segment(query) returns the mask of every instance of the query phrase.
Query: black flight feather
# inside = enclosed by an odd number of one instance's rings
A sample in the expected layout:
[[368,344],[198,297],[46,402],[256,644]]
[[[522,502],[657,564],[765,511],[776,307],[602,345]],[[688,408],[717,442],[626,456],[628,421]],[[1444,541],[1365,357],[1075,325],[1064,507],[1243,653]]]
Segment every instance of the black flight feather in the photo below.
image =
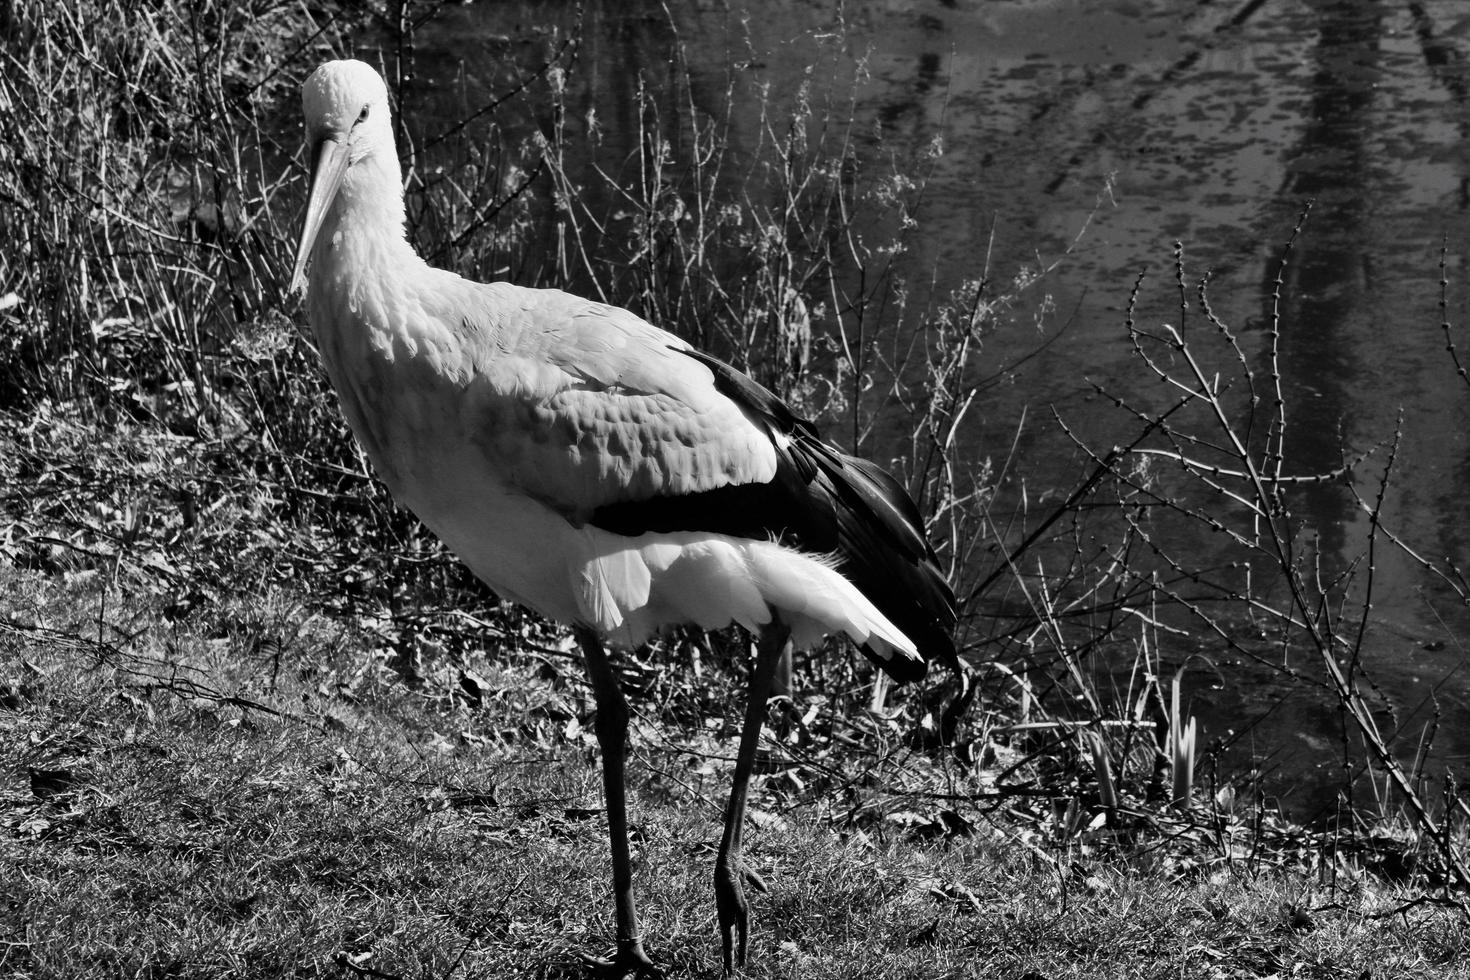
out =
[[602,506],[593,511],[587,522],[611,532],[632,536],[648,532],[703,531],[753,539],[772,539],[807,552],[834,556],[837,569],[918,646],[922,659],[916,663],[897,656],[884,661],[865,648],[864,652],[899,681],[911,681],[924,675],[927,661],[937,660],[959,673],[960,667],[952,636],[956,618],[954,595],[923,532],[922,518],[909,494],[888,472],[872,462],[844,454],[822,440],[813,424],[797,416],[783,400],[732,366],[693,350],[682,352],[706,365],[714,374],[717,389],[770,431],[787,437],[776,441],[778,467],[771,482],[720,487],[698,493],[660,496]]

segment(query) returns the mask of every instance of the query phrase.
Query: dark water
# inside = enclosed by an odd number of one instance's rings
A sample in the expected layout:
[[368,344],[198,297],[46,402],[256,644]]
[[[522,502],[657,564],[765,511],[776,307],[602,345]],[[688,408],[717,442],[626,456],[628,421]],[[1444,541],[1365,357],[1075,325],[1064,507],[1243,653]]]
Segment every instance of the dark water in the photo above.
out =
[[[1103,448],[1132,431],[1133,421],[1105,410],[1088,379],[1161,405],[1125,336],[1124,309],[1138,272],[1151,271],[1135,314],[1141,324],[1181,321],[1172,247],[1182,241],[1190,279],[1210,273],[1212,305],[1260,368],[1282,248],[1309,200],[1313,207],[1286,265],[1279,310],[1281,385],[1289,403],[1288,470],[1319,473],[1392,437],[1401,412],[1402,441],[1384,512],[1386,521],[1427,557],[1470,567],[1470,388],[1452,370],[1440,324],[1447,315],[1470,359],[1470,215],[1470,9],[1460,2],[1165,2],[1161,0],[948,0],[833,3],[584,4],[579,67],[586,103],[603,121],[604,141],[636,140],[636,85],[667,83],[677,45],[690,66],[694,109],[719,117],[732,61],[782,94],[807,81],[839,102],[853,94],[857,131],[881,128],[885,147],[913,153],[942,141],[904,271],[939,295],[986,270],[1004,279],[1022,268],[1054,267],[1026,295],[1045,332],[1063,337],[989,391],[965,436],[976,456],[1004,457],[1027,416],[1006,495],[1072,486],[1081,466],[1065,437],[1043,421],[1053,406],[1083,436]],[[1378,553],[1365,651],[1387,733],[1402,725],[1410,746],[1437,703],[1442,724],[1435,758],[1462,769],[1470,749],[1470,676],[1464,675],[1470,619],[1460,597],[1391,549]],[[1191,675],[1204,741],[1256,724],[1235,755],[1310,786],[1313,769],[1337,765],[1340,722],[1328,701],[1291,693],[1267,673],[1225,657]],[[573,6],[510,3],[453,8],[418,33],[418,76],[454,77],[461,93],[504,86],[504,66],[576,24]],[[1292,504],[1330,571],[1347,567],[1363,552],[1369,523],[1352,491],[1374,500],[1384,451],[1352,479],[1301,491]],[[983,357],[999,368],[1035,348],[1039,336],[1028,315],[988,338]],[[735,116],[735,142],[759,138],[759,120]],[[1440,309],[1442,247],[1449,303]]]

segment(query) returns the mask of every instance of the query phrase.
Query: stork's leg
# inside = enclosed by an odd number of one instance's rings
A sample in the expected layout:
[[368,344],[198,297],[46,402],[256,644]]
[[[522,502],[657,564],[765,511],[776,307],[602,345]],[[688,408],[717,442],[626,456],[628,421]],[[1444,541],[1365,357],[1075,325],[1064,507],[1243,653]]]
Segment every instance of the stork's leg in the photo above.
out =
[[729,974],[737,964],[743,968],[746,959],[748,908],[742,881],[746,874],[742,856],[742,843],[748,781],[751,775],[774,676],[782,656],[789,651],[790,629],[776,619],[766,629],[759,640],[757,661],[751,675],[748,698],[731,791],[724,818],[724,830],[715,868],[715,892],[722,947],[724,973]]
[[632,868],[628,841],[624,778],[628,710],[614,671],[600,639],[592,631],[578,628],[575,633],[583,651],[597,709],[595,729],[603,759],[604,790],[612,859],[616,926],[617,952],[612,961],[585,957],[591,965],[619,977],[632,973],[642,976],[657,976],[659,972],[644,951],[639,934],[632,887]]
[[770,699],[780,699],[771,720],[777,739],[784,742],[789,735],[794,714],[793,707],[794,674],[793,651],[788,644],[778,659],[772,673],[772,684],[768,700],[768,711]]

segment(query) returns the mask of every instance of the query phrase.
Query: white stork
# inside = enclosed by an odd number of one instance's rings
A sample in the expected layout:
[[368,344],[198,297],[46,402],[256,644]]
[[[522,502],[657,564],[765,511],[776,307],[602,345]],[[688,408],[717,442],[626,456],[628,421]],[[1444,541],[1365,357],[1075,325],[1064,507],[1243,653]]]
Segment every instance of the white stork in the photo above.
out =
[[880,467],[834,450],[781,400],[740,372],[627,311],[557,291],[472,282],[424,263],[405,238],[404,200],[385,84],[371,66],[351,60],[324,63],[304,83],[303,105],[311,172],[310,194],[295,263],[293,289],[309,284],[307,306],[321,355],[351,428],[395,499],[415,513],[495,592],[573,628],[584,654],[595,698],[613,868],[617,953],[599,965],[620,973],[656,973],[641,943],[633,898],[623,781],[628,710],[603,644],[632,648],[673,624],[712,629],[737,623],[761,637],[715,872],[715,889],[725,971],[745,961],[747,918],[741,845],[746,793],[775,666],[786,649],[844,633],[896,680],[912,680],[935,658],[960,673],[953,640],[954,597],[923,534],[920,516],[904,489]]

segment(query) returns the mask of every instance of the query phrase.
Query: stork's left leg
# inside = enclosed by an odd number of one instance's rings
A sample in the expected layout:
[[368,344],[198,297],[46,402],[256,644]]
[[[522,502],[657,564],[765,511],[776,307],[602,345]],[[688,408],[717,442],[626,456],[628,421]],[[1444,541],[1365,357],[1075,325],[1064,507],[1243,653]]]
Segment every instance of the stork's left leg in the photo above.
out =
[[582,647],[597,709],[595,729],[602,755],[604,790],[613,868],[617,953],[611,961],[584,957],[591,966],[610,976],[660,976],[659,972],[643,949],[639,932],[632,887],[632,869],[628,838],[624,778],[628,710],[614,671],[599,637],[589,630],[577,629],[576,636]]
[[746,874],[742,854],[743,825],[746,807],[748,782],[752,772],[761,729],[766,713],[773,677],[784,654],[789,654],[790,629],[776,618],[764,631],[759,641],[757,661],[751,675],[748,698],[731,791],[724,818],[724,830],[715,868],[715,892],[721,939],[724,972],[728,975],[737,964],[743,968],[746,959],[748,908],[742,880]]

